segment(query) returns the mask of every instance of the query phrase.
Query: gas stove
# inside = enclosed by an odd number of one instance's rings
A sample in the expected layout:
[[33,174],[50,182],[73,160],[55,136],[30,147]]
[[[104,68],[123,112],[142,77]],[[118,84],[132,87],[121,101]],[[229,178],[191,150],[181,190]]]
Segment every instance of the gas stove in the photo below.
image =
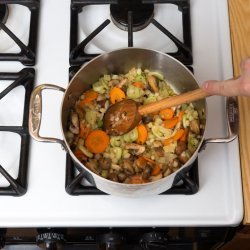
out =
[[[198,156],[195,162],[189,169],[178,176],[173,187],[160,195],[140,198],[117,197],[105,194],[86,181],[83,174],[73,163],[69,156],[59,145],[37,142],[30,138],[28,131],[28,104],[33,87],[45,83],[51,83],[66,88],[69,81],[82,65],[100,54],[124,47],[142,47],[164,52],[178,59],[192,71],[199,82],[209,79],[224,79],[232,77],[232,69],[229,24],[226,1],[185,0],[181,1],[173,0],[158,1],[150,0],[139,1],[57,0],[51,1],[25,0],[2,0],[0,4],[0,144],[0,197],[1,203],[0,228],[34,228],[38,236],[34,241],[44,240],[56,228],[67,230],[74,228],[82,228],[83,235],[92,239],[92,246],[100,235],[121,232],[122,236],[137,227],[142,228],[136,232],[142,240],[146,236],[147,242],[157,240],[150,233],[155,232],[164,234],[161,242],[167,243],[166,236],[168,232],[172,242],[180,242],[170,233],[175,227],[179,234],[185,228],[202,227],[210,232],[207,227],[226,227],[222,239],[228,232],[228,228],[238,226],[241,222],[243,215],[239,150],[237,139],[229,143],[208,145]],[[60,109],[62,94],[52,91],[45,91],[43,99],[43,122],[41,126],[41,135],[62,138],[60,127]],[[225,99],[221,97],[211,97],[207,99],[208,105],[208,118],[205,138],[227,136]],[[24,238],[16,243],[31,242],[31,239]],[[5,239],[10,243],[14,236]],[[188,238],[188,242],[197,240]],[[79,238],[74,240],[79,243]]]

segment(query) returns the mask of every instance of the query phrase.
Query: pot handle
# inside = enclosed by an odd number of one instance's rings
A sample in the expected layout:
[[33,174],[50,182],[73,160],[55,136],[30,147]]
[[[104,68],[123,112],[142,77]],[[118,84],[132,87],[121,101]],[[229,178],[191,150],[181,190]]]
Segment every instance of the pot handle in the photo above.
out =
[[235,97],[227,97],[226,102],[226,114],[227,118],[228,136],[225,138],[213,138],[205,139],[202,144],[200,150],[200,151],[204,149],[208,143],[227,143],[232,141],[238,136],[239,126],[239,114],[238,101],[237,97],[233,96]]
[[29,132],[32,137],[36,140],[42,142],[47,142],[60,143],[65,150],[66,146],[64,141],[60,139],[48,137],[41,137],[39,134],[42,116],[42,94],[41,94],[43,90],[48,89],[58,90],[64,92],[65,92],[65,89],[61,87],[55,85],[49,84],[44,84],[37,86],[32,92],[30,100],[29,113]]

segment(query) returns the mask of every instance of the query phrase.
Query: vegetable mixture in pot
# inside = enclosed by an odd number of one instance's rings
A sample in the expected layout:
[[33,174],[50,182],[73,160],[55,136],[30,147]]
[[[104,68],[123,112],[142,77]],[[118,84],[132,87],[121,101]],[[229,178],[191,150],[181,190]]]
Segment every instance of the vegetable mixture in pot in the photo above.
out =
[[188,161],[197,148],[201,140],[204,128],[201,121],[204,117],[204,111],[199,113],[192,104],[186,104],[176,107],[168,108],[154,114],[143,117],[142,121],[138,126],[128,133],[121,136],[110,136],[102,129],[103,123],[102,119],[109,106],[126,98],[135,100],[141,104],[147,104],[176,94],[160,73],[133,67],[128,73],[116,75],[116,74],[105,75],[92,85],[92,88],[82,94],[71,111],[66,135],[66,139],[75,155],[87,168],[106,179],[122,183],[137,184],[151,182],[162,178],[169,175],[180,168],[184,164]]

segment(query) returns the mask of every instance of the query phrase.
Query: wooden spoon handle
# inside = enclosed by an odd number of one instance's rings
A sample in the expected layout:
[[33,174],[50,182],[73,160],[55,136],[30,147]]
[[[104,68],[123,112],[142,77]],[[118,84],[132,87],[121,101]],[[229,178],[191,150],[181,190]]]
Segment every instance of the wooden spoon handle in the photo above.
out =
[[144,105],[140,106],[138,109],[138,111],[140,115],[144,115],[156,112],[157,111],[159,111],[163,109],[175,106],[186,103],[188,103],[207,97],[211,95],[209,94],[202,89],[195,89],[197,90],[190,91],[176,96],[165,98],[159,101]]

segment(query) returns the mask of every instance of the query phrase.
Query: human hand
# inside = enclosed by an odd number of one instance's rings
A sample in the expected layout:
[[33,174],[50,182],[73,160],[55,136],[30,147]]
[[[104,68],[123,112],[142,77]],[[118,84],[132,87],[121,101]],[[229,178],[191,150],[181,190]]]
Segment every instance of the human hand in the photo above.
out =
[[204,82],[203,83],[201,87],[202,88],[209,93],[213,95],[232,96],[250,96],[250,57],[242,61],[241,65],[242,75],[235,79],[230,79],[222,81],[209,80]]

